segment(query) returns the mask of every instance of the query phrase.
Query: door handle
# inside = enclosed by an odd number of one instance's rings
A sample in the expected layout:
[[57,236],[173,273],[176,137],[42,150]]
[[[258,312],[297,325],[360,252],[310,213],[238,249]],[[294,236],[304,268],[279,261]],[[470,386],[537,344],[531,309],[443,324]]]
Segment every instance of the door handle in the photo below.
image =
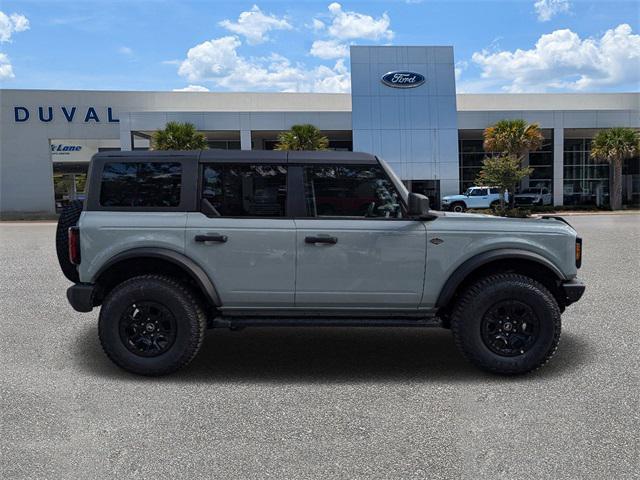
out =
[[194,238],[196,242],[218,242],[223,243],[227,242],[228,238],[226,235],[212,234],[208,234],[204,235],[196,235]]
[[338,240],[336,237],[320,236],[307,236],[309,237],[305,237],[305,243],[310,244],[315,244],[319,243],[324,244],[336,244]]

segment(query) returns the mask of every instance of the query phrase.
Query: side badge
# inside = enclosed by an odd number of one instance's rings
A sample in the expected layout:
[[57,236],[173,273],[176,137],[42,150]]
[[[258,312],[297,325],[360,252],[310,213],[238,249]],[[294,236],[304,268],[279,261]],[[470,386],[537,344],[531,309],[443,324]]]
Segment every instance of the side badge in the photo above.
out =
[[435,245],[439,245],[443,243],[445,241],[439,238],[436,237],[432,239],[431,238],[430,243],[431,243]]

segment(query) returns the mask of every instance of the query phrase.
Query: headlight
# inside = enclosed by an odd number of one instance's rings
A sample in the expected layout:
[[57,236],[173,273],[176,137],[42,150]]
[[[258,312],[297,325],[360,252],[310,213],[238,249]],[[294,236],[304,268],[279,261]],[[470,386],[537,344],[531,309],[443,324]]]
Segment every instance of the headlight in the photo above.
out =
[[443,198],[442,201],[442,203],[449,203],[449,199]]

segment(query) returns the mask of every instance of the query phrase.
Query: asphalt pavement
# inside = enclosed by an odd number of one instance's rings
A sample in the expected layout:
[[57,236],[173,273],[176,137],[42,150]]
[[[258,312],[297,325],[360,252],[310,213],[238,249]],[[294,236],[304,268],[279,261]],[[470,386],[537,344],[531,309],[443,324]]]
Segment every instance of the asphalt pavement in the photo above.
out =
[[220,478],[273,478],[568,479],[638,479],[640,415],[639,401],[640,333],[640,215],[584,215],[569,218],[584,239],[584,261],[580,276],[587,284],[586,296],[563,314],[563,332],[558,352],[549,365],[530,375],[508,379],[483,373],[466,363],[455,348],[449,331],[433,329],[254,328],[237,332],[210,330],[198,358],[186,369],[166,378],[142,378],[120,371],[102,353],[97,336],[97,311],[85,315],[73,311],[64,298],[68,283],[56,265],[53,223],[0,223],[0,478]]

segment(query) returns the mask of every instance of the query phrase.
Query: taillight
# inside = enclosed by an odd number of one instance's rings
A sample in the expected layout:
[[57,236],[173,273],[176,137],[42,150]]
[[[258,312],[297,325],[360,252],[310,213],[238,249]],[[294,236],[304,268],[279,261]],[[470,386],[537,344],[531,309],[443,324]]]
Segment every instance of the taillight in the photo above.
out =
[[81,261],[80,250],[80,234],[79,227],[73,226],[68,229],[68,235],[69,259],[71,263],[75,265],[79,265]]
[[582,258],[582,239],[579,237],[576,238],[575,249],[575,263],[577,268],[581,268]]

